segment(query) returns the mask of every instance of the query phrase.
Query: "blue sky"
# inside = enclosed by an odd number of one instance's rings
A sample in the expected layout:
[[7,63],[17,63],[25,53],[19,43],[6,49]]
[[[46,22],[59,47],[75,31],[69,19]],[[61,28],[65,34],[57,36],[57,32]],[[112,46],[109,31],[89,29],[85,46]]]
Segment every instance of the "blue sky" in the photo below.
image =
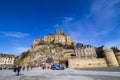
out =
[[22,52],[28,49],[32,42],[35,38],[40,38],[50,33],[54,33],[56,28],[55,26],[58,22],[59,28],[61,31],[66,33],[71,36],[74,41],[86,44],[90,44],[94,46],[100,46],[104,45],[108,47],[109,48],[112,46],[116,46],[120,48],[120,0],[0,0],[0,53],[8,53],[18,55]]

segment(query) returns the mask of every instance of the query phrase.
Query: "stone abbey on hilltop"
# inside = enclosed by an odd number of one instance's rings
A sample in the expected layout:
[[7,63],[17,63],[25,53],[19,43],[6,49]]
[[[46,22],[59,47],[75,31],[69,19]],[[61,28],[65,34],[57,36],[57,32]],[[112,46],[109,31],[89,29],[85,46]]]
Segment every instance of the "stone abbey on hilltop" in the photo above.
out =
[[55,34],[50,34],[46,36],[42,37],[44,38],[35,39],[32,44],[32,45],[29,50],[33,50],[32,51],[35,49],[36,45],[49,44],[53,44],[51,43],[55,44],[59,43],[64,45],[67,44],[65,45],[70,45],[74,43],[74,41],[70,38],[72,37],[70,37],[64,33],[61,33],[58,29],[57,27]]
[[29,51],[32,53],[28,55],[24,60],[22,64],[23,65],[30,65],[28,64],[32,65],[31,64],[35,66],[39,66],[43,64],[46,64],[46,60],[48,59],[52,59],[52,62],[50,62],[46,65],[50,65],[52,63],[59,63],[61,61],[62,63],[62,61],[66,63],[67,60],[68,62],[68,59],[72,53],[73,54],[75,55],[74,50],[74,42],[71,37],[70,37],[64,33],[60,32],[58,29],[58,27],[55,32],[55,34],[51,34],[47,35],[42,38],[35,39],[29,49]]
[[90,45],[76,44],[76,47],[75,44],[71,37],[65,34],[66,33],[61,33],[57,27],[55,34],[50,34],[41,38],[35,39],[29,49],[30,53],[23,61],[21,64],[21,65],[28,66],[40,66],[45,65],[46,67],[50,67],[51,64],[57,63],[61,64],[66,67],[73,68],[87,68],[102,67],[115,66],[119,66],[120,64],[120,52],[113,52],[113,50],[112,49],[108,49],[105,47],[104,46],[100,47],[94,47]]

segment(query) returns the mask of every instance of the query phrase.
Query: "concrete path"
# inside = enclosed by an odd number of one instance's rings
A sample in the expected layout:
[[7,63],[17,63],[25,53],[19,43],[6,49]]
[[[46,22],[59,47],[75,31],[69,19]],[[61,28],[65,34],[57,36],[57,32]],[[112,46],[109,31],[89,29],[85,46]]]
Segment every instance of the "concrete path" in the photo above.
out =
[[19,76],[16,76],[16,72],[15,74],[12,70],[0,70],[0,80],[120,80],[120,72],[112,72],[98,71],[94,71],[78,70],[69,69],[61,70],[53,70],[47,69],[43,70],[40,68],[35,68],[32,70],[28,70],[30,71],[24,70],[26,71],[21,71]]

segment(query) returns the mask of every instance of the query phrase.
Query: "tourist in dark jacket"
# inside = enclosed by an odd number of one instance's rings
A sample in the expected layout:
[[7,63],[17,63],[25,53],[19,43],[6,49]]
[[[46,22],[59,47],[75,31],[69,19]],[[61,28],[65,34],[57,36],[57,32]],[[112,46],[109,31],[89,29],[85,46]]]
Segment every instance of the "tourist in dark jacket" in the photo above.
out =
[[17,69],[17,75],[18,77],[21,69],[21,66],[18,66]]

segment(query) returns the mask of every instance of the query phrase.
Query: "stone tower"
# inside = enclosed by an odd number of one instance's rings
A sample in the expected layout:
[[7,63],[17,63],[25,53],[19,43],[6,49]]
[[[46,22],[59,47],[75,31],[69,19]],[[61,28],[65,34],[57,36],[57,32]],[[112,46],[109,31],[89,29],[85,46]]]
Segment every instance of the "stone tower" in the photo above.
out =
[[120,66],[120,52],[115,52],[115,55]]
[[108,49],[104,47],[103,50],[108,64],[108,66],[119,66],[119,65],[116,58],[114,53],[112,49]]

